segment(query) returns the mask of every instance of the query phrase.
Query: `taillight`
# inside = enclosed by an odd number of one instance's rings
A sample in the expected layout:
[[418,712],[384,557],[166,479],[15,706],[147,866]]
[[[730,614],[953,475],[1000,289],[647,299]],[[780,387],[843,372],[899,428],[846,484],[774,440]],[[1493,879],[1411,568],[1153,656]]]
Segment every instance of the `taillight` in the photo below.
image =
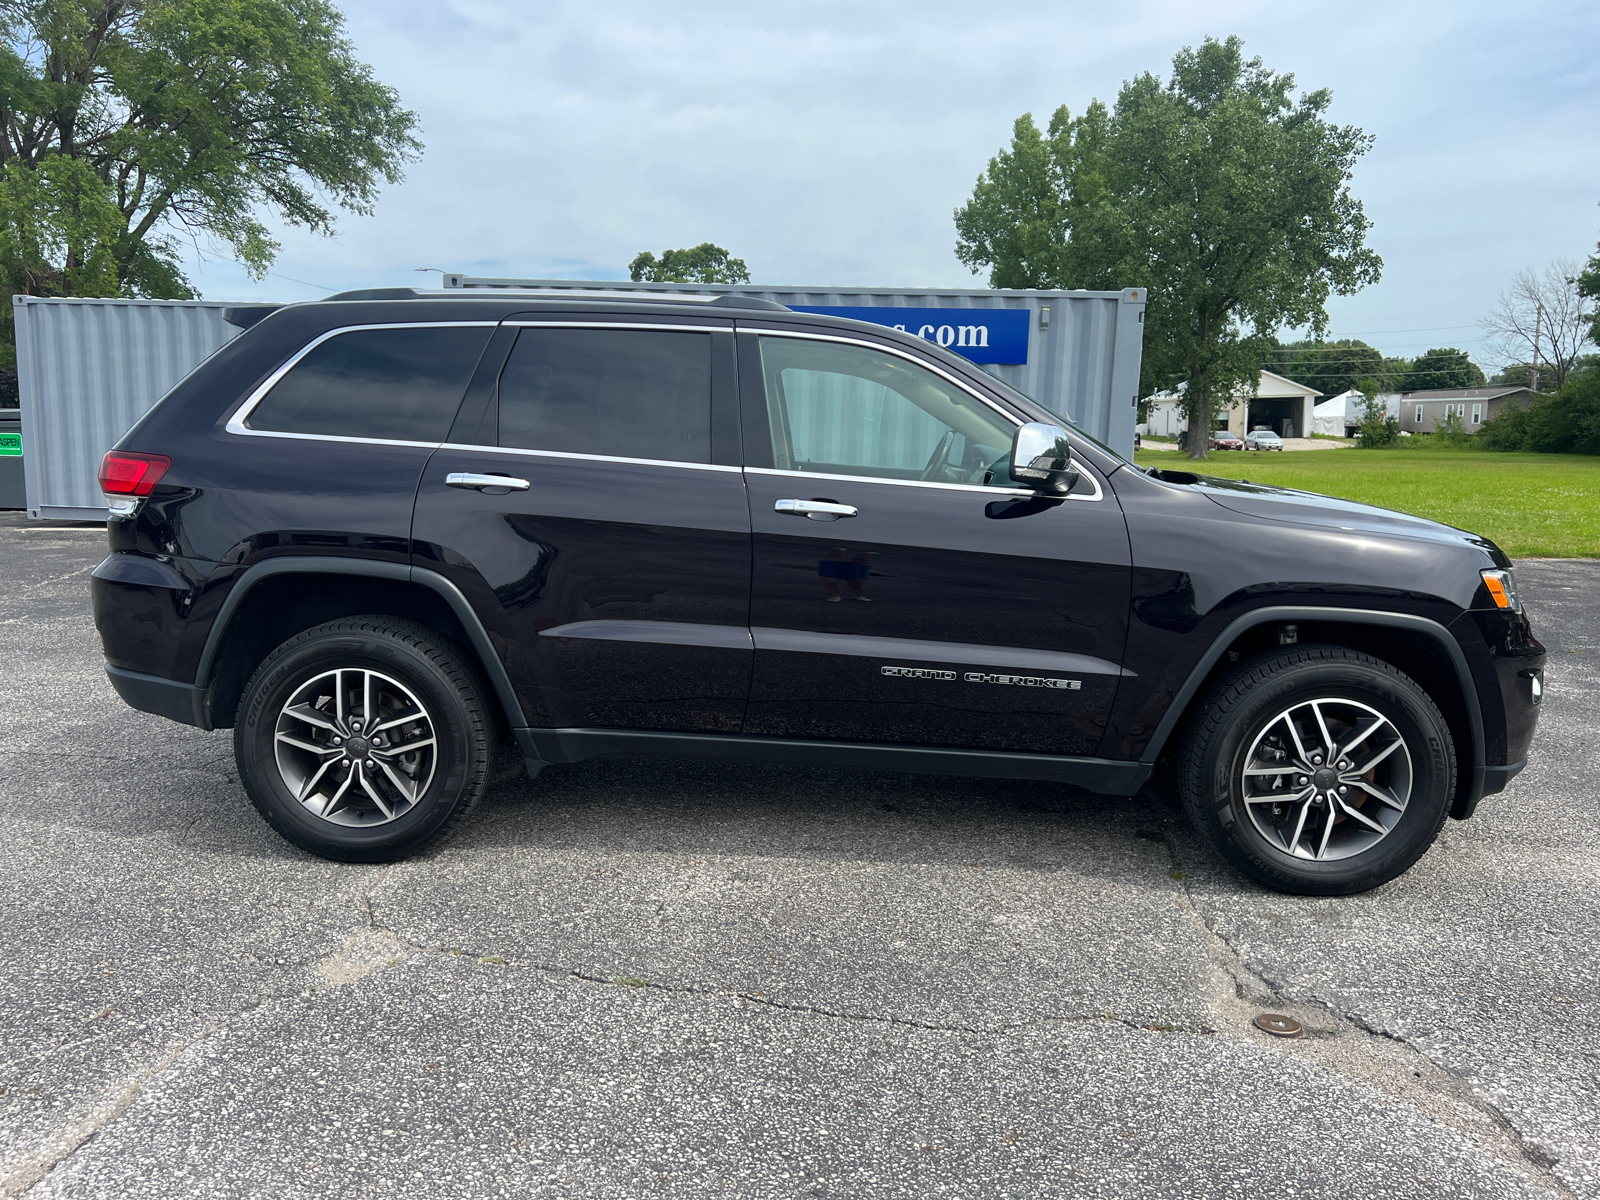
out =
[[109,496],[141,497],[148,496],[171,466],[171,459],[162,455],[113,450],[103,456],[98,475],[101,490]]

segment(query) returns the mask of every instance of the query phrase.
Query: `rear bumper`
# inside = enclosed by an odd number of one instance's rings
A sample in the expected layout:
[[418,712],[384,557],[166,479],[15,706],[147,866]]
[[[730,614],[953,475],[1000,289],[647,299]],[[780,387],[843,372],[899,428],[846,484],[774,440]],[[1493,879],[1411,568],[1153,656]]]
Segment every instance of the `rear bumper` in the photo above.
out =
[[106,671],[112,685],[123,701],[133,708],[165,717],[172,720],[202,728],[210,728],[205,719],[205,691],[193,685],[153,675],[127,670],[106,664]]

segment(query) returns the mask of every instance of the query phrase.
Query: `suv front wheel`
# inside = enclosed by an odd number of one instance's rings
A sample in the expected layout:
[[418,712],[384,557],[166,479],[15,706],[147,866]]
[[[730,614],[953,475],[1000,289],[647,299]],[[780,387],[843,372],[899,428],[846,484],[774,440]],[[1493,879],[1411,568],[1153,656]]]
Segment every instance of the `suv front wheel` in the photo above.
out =
[[1285,892],[1313,895],[1347,895],[1371,889],[1400,875],[1421,857],[1439,833],[1455,789],[1455,753],[1448,726],[1434,702],[1413,680],[1383,661],[1338,646],[1304,646],[1247,659],[1211,689],[1195,712],[1181,753],[1182,799],[1192,822],[1235,866],[1261,884]]
[[339,619],[298,634],[270,653],[244,689],[235,723],[235,751],[240,776],[257,811],[284,837],[318,856],[346,862],[382,862],[414,854],[444,838],[459,825],[487,787],[493,754],[493,726],[478,681],[460,653],[421,624],[380,616]]

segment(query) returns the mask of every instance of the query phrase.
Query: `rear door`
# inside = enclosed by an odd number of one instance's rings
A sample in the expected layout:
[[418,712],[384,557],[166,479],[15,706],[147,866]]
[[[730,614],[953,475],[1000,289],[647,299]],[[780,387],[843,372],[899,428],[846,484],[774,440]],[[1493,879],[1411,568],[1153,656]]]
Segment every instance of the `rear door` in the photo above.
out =
[[738,733],[748,692],[751,656],[748,616],[750,530],[738,446],[732,322],[713,319],[643,320],[540,316],[509,319],[495,337],[505,357],[475,379],[450,440],[428,461],[417,498],[414,534],[418,565],[442,572],[464,591],[500,650],[530,727],[599,728],[714,733]]
[[754,549],[751,625],[757,652],[746,734],[1090,756],[1101,739],[1118,686],[1128,619],[1130,556],[1125,522],[1113,492],[1087,463],[1078,489],[1063,501],[1042,501],[1002,480],[1017,419],[932,362],[872,340],[740,329],[741,379]]

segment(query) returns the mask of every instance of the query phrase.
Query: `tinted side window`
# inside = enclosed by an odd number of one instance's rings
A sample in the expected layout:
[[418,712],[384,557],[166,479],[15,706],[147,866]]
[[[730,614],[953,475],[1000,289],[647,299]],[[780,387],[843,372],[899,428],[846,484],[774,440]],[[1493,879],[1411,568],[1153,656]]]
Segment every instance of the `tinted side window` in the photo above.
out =
[[711,462],[711,335],[703,332],[550,328],[527,328],[521,332],[500,378],[499,442],[502,446],[564,452],[700,463]]
[[249,428],[259,430],[440,443],[447,434],[471,374],[492,330],[488,327],[425,327],[360,330],[336,335],[312,349],[274,385],[246,421]]
[[784,469],[950,483],[985,484],[1008,455],[1015,426],[986,405],[931,372],[888,353],[857,346],[801,339],[762,337],[760,347],[775,466]]

